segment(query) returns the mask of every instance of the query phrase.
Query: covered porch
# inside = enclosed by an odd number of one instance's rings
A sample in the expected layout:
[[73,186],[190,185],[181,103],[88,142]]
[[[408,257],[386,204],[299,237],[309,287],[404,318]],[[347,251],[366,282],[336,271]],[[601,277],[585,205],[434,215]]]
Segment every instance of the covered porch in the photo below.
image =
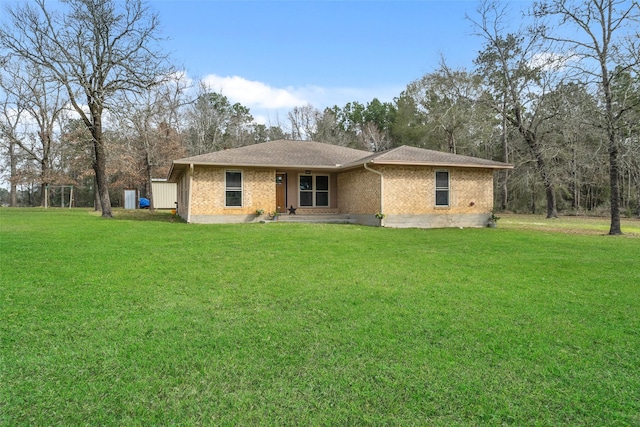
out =
[[338,174],[334,171],[329,171],[321,169],[277,169],[275,175],[275,211],[285,216],[294,216],[301,217],[305,216],[332,215],[340,214],[338,203]]

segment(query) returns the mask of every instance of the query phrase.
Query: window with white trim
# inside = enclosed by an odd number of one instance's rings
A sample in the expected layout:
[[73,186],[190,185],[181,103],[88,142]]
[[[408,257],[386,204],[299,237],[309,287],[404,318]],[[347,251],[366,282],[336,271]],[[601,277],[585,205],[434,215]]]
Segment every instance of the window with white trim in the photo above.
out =
[[450,186],[449,171],[435,171],[435,207],[448,207],[450,202]]
[[230,171],[225,171],[225,207],[242,207],[242,172],[229,170]]
[[299,206],[308,207],[329,207],[329,175],[299,175]]

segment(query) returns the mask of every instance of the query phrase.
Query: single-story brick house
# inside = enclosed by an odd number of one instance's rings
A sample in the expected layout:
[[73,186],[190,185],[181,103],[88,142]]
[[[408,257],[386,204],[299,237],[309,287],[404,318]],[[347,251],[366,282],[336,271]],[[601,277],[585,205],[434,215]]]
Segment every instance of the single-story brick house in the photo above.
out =
[[376,153],[311,141],[277,140],[263,143],[175,160],[169,172],[168,181],[177,183],[178,215],[190,223],[235,223],[256,221],[256,210],[289,214],[289,208],[294,208],[297,215],[328,214],[347,215],[353,222],[366,225],[381,225],[375,213],[384,213],[382,224],[387,227],[479,227],[487,225],[493,205],[493,176],[495,170],[512,169],[511,165],[494,161],[405,146]]

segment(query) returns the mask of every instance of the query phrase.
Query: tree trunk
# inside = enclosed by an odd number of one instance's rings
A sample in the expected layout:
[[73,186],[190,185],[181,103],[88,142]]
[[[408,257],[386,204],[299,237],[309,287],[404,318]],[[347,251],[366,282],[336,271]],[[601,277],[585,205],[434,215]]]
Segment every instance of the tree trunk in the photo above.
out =
[[556,207],[556,202],[555,193],[554,189],[552,185],[545,185],[546,196],[547,200],[547,214],[546,218],[558,218],[558,213]]
[[94,211],[100,211],[101,209],[101,203],[99,195],[96,176],[94,174]]
[[106,152],[104,147],[101,123],[101,115],[92,109],[93,126],[91,130],[92,132],[94,152],[95,156],[93,164],[96,178],[97,189],[99,196],[102,214],[103,218],[112,218],[111,203],[108,188],[108,180],[106,168]]
[[155,209],[154,206],[153,196],[152,183],[152,176],[151,167],[149,159],[149,155],[148,150],[145,149],[145,164],[147,179],[147,183],[148,187],[147,196],[149,200],[149,211],[153,213]]
[[509,171],[504,169],[503,174],[502,184],[501,205],[501,210],[503,211],[507,210],[508,204],[508,187]]
[[613,111],[613,99],[611,91],[611,84],[606,63],[601,62],[602,80],[602,84],[605,100],[605,115],[608,138],[608,146],[610,166],[610,190],[611,196],[610,200],[611,208],[610,212],[611,216],[609,235],[621,235],[620,210],[619,166],[618,161],[618,146],[617,137],[615,129],[615,119]]
[[10,207],[17,207],[17,185],[16,181],[17,177],[17,160],[15,152],[15,148],[16,144],[12,139],[9,144],[10,164],[10,202],[9,200]]
[[638,192],[638,196],[637,211],[637,215],[640,220],[640,186],[637,187]]
[[571,204],[573,212],[578,212],[580,209],[580,184],[578,179],[577,164],[577,150],[575,145],[572,140],[570,147],[571,152],[570,169],[570,173],[571,179],[569,183],[569,188],[571,195]]
[[97,187],[101,208],[103,218],[111,218],[112,216],[110,198],[108,190],[108,181],[106,171],[106,166],[105,151],[102,142],[94,141],[94,147],[96,158],[94,164],[94,169],[96,176]]
[[45,207],[46,203],[45,198],[45,188],[47,187],[48,183],[48,178],[47,180],[48,172],[48,160],[47,158],[43,158],[40,163],[41,170],[40,174],[41,178],[41,207]]
[[620,192],[618,178],[619,180],[618,150],[615,132],[610,131],[609,138],[610,177],[611,197],[611,221],[609,235],[622,235],[620,219]]
[[[503,160],[507,164],[509,161],[508,141],[507,136],[507,119],[503,114],[502,125],[502,138]],[[508,187],[509,171],[504,169],[502,184],[502,194],[501,207],[503,211],[507,209],[508,203]],[[503,109],[506,109],[505,103],[503,103]]]
[[10,207],[17,207],[17,186],[15,182],[11,182],[10,187],[10,199],[9,204],[10,202]]
[[548,172],[547,165],[537,140],[529,133],[525,133],[525,138],[535,157],[539,172],[540,172],[545,190],[547,203],[547,218],[557,218],[558,214],[556,206],[556,200],[554,188]]
[[449,131],[445,130],[445,132],[447,136],[448,149],[449,153],[456,154],[456,144],[455,137],[453,133],[453,131]]

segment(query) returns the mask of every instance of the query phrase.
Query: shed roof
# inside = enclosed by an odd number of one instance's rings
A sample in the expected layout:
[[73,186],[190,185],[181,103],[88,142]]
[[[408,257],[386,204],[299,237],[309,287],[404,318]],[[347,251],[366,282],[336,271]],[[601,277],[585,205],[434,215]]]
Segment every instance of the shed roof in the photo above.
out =
[[311,141],[277,140],[263,143],[225,150],[174,160],[167,179],[171,182],[175,182],[189,165],[211,165],[233,167],[260,167],[283,168],[326,169],[342,170],[358,166],[367,163],[469,167],[498,169],[508,169],[513,167],[509,164],[478,158],[447,153],[414,147],[404,146],[381,152],[375,153],[330,144]]

